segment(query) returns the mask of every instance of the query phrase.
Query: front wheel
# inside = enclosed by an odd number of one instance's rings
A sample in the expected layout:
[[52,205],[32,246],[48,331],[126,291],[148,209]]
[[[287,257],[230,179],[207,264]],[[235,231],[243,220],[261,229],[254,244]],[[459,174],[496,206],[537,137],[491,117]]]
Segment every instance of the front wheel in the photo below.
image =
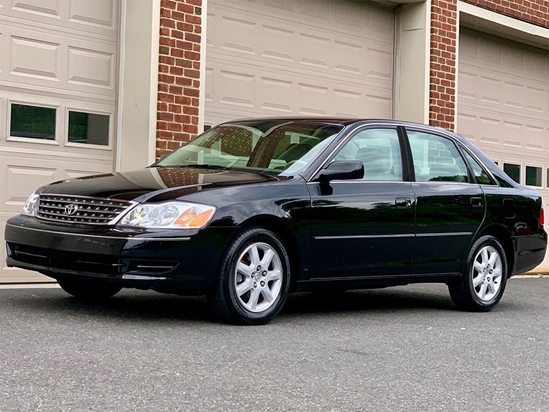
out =
[[122,287],[112,284],[91,284],[62,280],[58,280],[59,286],[66,292],[78,298],[89,300],[100,300],[110,298],[120,291]]
[[242,324],[255,325],[268,323],[279,313],[286,300],[289,289],[290,267],[288,255],[284,246],[278,236],[272,232],[262,228],[251,228],[241,233],[229,246],[222,262],[218,280],[214,289],[209,296],[209,303],[213,313],[222,321],[233,324]]
[[503,248],[498,240],[492,236],[486,235],[478,239],[474,244],[470,251],[463,276],[459,282],[449,284],[449,291],[453,301],[460,309],[469,311],[480,312],[485,312],[491,310],[498,303],[502,296],[507,282],[508,272],[506,256]]

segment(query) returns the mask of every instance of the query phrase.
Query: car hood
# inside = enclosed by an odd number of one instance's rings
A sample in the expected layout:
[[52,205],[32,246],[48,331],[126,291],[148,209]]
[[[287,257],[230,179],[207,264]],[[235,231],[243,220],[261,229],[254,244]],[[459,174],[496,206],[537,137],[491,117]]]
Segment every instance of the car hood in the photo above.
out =
[[149,201],[157,202],[175,199],[195,192],[230,186],[235,186],[272,181],[277,181],[283,179],[276,176],[247,171],[208,169],[200,168],[158,167],[126,172],[121,172],[90,176],[60,181],[51,184],[42,188],[39,193],[50,194],[81,196],[144,202]]

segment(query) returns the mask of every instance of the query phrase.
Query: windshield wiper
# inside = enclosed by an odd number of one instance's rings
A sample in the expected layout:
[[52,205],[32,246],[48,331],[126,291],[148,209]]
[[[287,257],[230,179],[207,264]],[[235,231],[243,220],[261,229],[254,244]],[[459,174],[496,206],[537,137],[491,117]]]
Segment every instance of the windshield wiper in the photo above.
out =
[[188,167],[194,167],[204,169],[209,169],[228,170],[232,170],[232,168],[225,166],[216,165],[206,164],[197,164],[193,165],[185,165]]
[[200,164],[186,163],[188,164],[172,165],[157,165],[154,167],[164,167],[168,168],[170,167],[177,168],[191,168],[206,169],[227,170],[233,170],[232,168],[224,166],[207,164]]

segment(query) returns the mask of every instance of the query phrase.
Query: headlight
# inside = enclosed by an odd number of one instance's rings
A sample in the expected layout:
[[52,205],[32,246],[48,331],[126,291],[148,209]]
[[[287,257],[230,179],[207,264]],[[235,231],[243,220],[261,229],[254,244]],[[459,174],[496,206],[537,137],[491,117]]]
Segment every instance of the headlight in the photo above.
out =
[[150,228],[164,228],[168,229],[177,228],[191,228],[196,229],[204,227],[211,219],[216,211],[215,207],[205,205],[180,202],[168,202],[160,204],[142,204],[135,207],[124,216],[118,224],[123,225],[136,226]]
[[35,193],[32,193],[34,194],[30,195],[25,204],[23,208],[22,214],[24,215],[31,216],[36,216],[38,212],[39,202],[39,195]]

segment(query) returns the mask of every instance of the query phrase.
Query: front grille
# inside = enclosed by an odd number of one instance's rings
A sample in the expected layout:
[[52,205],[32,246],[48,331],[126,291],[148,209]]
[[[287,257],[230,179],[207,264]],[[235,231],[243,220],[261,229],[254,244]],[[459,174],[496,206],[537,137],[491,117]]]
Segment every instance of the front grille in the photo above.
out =
[[111,222],[127,209],[132,206],[131,202],[89,197],[40,194],[38,217],[44,219],[56,221],[86,224],[103,225],[108,224]]

